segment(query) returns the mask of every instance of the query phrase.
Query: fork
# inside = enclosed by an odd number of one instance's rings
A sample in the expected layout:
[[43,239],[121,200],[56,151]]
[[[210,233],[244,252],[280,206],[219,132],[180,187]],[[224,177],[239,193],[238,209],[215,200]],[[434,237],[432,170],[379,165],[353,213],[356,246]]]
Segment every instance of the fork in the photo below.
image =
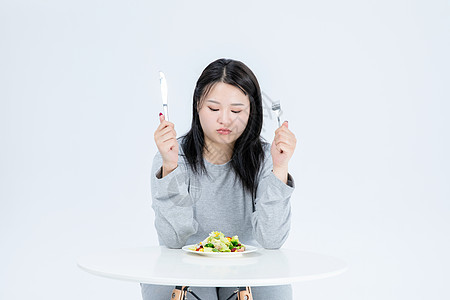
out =
[[276,113],[278,122],[278,127],[282,126],[281,125],[280,120],[281,111],[281,107],[280,102],[274,102],[276,103],[272,103],[272,111],[274,111]]
[[281,108],[280,101],[275,101],[270,98],[266,93],[262,91],[262,96],[268,99],[272,104],[272,111],[276,114],[278,122],[278,127],[280,127],[281,126],[280,117],[282,113]]

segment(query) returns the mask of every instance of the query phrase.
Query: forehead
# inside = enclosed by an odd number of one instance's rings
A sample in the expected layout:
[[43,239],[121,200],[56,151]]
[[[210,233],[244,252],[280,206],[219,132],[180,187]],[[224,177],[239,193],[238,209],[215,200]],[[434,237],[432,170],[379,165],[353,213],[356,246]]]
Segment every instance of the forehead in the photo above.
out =
[[219,104],[230,105],[249,105],[250,102],[248,96],[244,94],[244,92],[239,88],[229,84],[221,82],[218,82],[212,86],[208,93],[205,95],[204,100],[207,102]]

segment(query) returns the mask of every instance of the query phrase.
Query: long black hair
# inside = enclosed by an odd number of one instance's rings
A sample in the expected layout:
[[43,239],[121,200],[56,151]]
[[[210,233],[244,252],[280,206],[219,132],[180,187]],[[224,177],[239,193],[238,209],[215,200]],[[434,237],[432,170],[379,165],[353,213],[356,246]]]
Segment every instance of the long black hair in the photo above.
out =
[[251,192],[252,196],[256,197],[257,179],[259,171],[264,160],[264,153],[261,136],[260,137],[263,121],[263,112],[261,94],[259,84],[253,72],[242,62],[230,59],[218,59],[207,66],[202,73],[198,80],[194,91],[193,100],[193,112],[191,129],[182,138],[181,146],[185,155],[185,159],[194,173],[207,173],[203,159],[203,152],[205,144],[204,134],[201,126],[198,111],[203,99],[214,85],[219,82],[230,84],[242,90],[248,97],[250,101],[250,114],[245,130],[235,142],[231,159],[230,164],[244,188]]

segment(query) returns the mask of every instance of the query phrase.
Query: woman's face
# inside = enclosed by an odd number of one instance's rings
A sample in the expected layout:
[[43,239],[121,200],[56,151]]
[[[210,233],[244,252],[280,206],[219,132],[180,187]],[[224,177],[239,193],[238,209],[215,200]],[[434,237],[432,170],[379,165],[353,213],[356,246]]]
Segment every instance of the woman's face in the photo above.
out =
[[221,146],[225,145],[232,146],[244,131],[247,125],[250,113],[250,102],[248,96],[243,93],[240,89],[232,85],[221,82],[215,84],[204,98],[198,113],[200,121],[205,137],[205,141],[207,145],[212,143]]

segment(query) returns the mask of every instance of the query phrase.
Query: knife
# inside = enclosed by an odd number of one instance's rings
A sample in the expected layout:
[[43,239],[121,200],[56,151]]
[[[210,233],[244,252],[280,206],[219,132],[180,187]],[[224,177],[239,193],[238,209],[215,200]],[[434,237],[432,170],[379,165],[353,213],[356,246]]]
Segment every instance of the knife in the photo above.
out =
[[169,121],[168,110],[168,97],[167,84],[166,79],[164,73],[160,71],[159,73],[160,77],[161,95],[162,95],[163,107],[165,120]]

